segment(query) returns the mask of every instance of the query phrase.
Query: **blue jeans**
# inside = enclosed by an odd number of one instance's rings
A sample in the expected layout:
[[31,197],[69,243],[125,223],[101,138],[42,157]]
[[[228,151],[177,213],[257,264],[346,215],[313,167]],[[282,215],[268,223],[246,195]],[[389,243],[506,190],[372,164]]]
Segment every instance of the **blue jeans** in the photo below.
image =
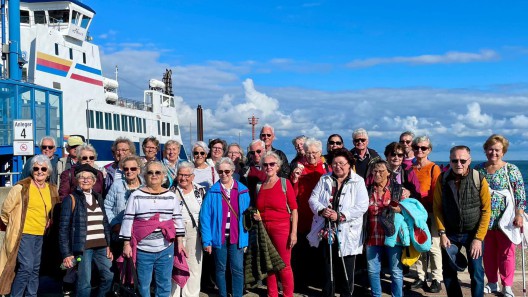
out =
[[232,292],[233,297],[242,297],[243,293],[244,280],[243,267],[243,258],[244,254],[243,249],[239,249],[236,244],[225,243],[219,248],[214,248],[213,253],[215,262],[216,282],[219,289],[219,295],[222,297],[227,297],[226,278],[226,266],[228,259],[229,261],[232,278]]
[[403,276],[401,259],[402,251],[402,247],[400,246],[391,247],[385,246],[367,246],[366,252],[368,269],[368,273],[371,289],[372,296],[382,296],[382,290],[380,277],[382,256],[385,255],[388,257],[390,270],[391,270],[391,290],[392,296],[401,297],[403,294]]
[[[471,244],[474,238],[475,233],[462,233],[458,234],[447,234],[450,243],[456,245],[460,251],[461,246],[464,246],[466,250],[466,255],[468,262],[468,269],[471,281],[471,293],[472,297],[483,297],[484,293],[484,272],[482,255],[476,259],[472,259],[470,254]],[[456,270],[451,266],[449,258],[445,250],[442,247],[442,259],[444,283],[446,287],[447,295],[451,297],[463,297]],[[484,245],[482,242],[482,252],[484,252]]]
[[172,283],[171,282],[174,257],[174,246],[172,245],[159,252],[147,252],[137,249],[136,260],[136,265],[139,284],[139,288],[141,296],[150,296],[150,283],[151,285],[153,270],[155,275],[156,291],[156,297],[165,297],[170,296]]
[[81,260],[78,264],[77,275],[77,297],[90,297],[91,289],[92,261],[99,271],[100,281],[97,297],[103,297],[110,291],[112,284],[113,276],[113,272],[111,272],[111,262],[109,258],[107,258],[107,251],[106,247],[98,247],[100,248],[86,249],[81,256]]
[[41,256],[43,240],[43,236],[38,235],[22,234],[17,257],[17,267],[15,277],[11,289],[11,296],[15,297],[28,296],[37,296],[37,294],[39,283],[39,273],[41,260]]

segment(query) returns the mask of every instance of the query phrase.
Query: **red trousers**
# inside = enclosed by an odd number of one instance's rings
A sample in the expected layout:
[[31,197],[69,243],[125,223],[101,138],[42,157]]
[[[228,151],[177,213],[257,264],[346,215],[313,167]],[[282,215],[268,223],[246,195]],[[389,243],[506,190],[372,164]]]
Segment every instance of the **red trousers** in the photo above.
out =
[[293,272],[291,266],[291,250],[289,246],[290,224],[290,220],[288,219],[283,220],[263,221],[266,230],[274,246],[286,265],[286,267],[277,273],[269,273],[267,279],[268,297],[277,297],[278,295],[277,274],[280,278],[283,288],[283,293],[284,297],[292,297],[294,290],[294,283]]

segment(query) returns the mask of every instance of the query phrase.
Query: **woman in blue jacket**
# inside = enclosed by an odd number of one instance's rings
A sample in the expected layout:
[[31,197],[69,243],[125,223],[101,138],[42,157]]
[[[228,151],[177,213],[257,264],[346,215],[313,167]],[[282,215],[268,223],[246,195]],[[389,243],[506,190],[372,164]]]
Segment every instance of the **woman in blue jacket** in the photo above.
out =
[[208,191],[204,199],[200,212],[200,219],[202,240],[204,251],[214,256],[216,276],[216,282],[219,289],[219,293],[221,297],[226,297],[227,295],[225,272],[228,260],[230,265],[232,277],[232,292],[233,297],[242,297],[244,281],[243,262],[244,249],[248,244],[248,234],[244,229],[242,223],[242,215],[249,206],[250,198],[247,187],[232,178],[235,167],[232,161],[228,158],[224,157],[216,163],[215,168],[221,178]]

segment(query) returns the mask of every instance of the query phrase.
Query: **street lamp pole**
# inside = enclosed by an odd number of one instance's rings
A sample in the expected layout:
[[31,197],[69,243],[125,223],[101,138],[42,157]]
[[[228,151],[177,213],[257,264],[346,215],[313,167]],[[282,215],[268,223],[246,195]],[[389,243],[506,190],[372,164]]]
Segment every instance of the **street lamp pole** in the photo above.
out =
[[91,123],[91,118],[89,108],[89,102],[93,101],[95,99],[87,99],[86,102],[86,108],[87,126],[87,132],[86,143],[89,144],[90,137],[89,136],[89,131]]

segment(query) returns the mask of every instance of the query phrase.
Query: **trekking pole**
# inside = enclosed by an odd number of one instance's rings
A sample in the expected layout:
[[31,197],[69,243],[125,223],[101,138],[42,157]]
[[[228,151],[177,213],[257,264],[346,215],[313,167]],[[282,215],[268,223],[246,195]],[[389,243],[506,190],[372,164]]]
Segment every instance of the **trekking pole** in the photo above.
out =
[[335,295],[335,285],[334,280],[333,265],[332,246],[333,241],[332,236],[331,222],[329,218],[328,221],[329,223],[327,228],[328,242],[329,251],[330,263],[330,274],[331,288],[331,292],[330,296],[334,297]]
[[522,269],[523,287],[523,296],[526,297],[527,295],[526,285],[525,266],[525,251],[524,253],[525,245],[525,241],[523,231],[524,226],[523,225],[520,229],[521,235],[521,241],[522,265]]
[[339,253],[341,255],[337,255],[342,258],[341,259],[343,267],[346,284],[346,288],[347,288],[349,294],[352,295],[351,289],[350,287],[349,280],[347,272],[347,270],[344,259],[344,255],[343,255],[341,250],[339,238],[337,234],[338,229],[337,225],[337,221],[336,223],[336,239],[338,247]]

